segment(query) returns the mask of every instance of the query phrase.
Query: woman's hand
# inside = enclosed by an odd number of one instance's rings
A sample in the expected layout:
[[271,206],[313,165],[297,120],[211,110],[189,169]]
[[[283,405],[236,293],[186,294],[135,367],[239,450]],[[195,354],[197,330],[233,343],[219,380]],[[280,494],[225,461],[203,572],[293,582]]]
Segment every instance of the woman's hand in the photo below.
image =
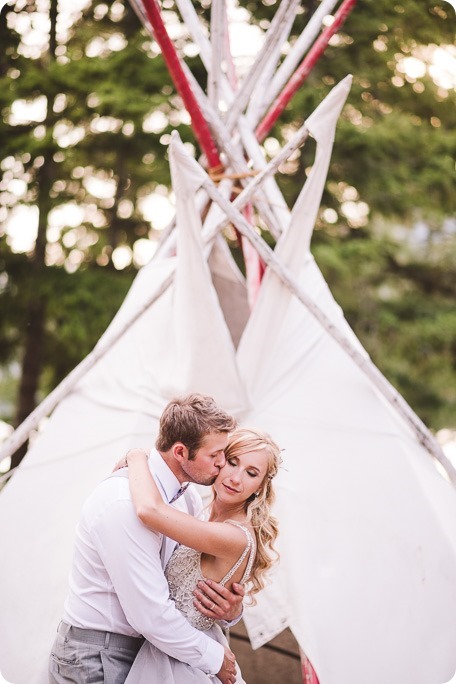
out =
[[120,469],[128,466],[127,458],[125,457],[124,456],[121,460],[116,463],[114,467],[112,472],[115,472]]
[[133,448],[128,451],[125,457],[116,463],[114,467],[112,473],[122,468],[128,467],[128,460],[131,459],[140,457],[141,458],[148,458],[148,453],[144,449],[140,448]]

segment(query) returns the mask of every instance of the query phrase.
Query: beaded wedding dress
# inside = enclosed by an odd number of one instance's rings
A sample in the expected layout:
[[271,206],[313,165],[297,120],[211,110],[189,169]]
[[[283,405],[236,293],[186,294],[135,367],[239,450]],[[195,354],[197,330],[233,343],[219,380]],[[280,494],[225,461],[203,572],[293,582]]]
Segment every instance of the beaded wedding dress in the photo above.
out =
[[[193,605],[194,598],[193,593],[198,581],[203,579],[201,568],[201,553],[183,545],[178,545],[166,566],[165,573],[170,589],[170,595],[177,607],[194,627],[205,632],[212,638],[225,646],[228,642],[220,626],[211,619],[201,614]],[[124,684],[207,684],[211,682],[215,684],[220,681],[215,675],[209,675],[169,656],[146,641],[141,648]],[[233,576],[245,559],[249,555],[247,566],[240,582],[244,582],[249,577],[255,555],[255,545],[250,530],[235,521],[225,521],[239,527],[246,535],[247,543],[242,555],[221,581],[220,584],[225,585]],[[237,665],[236,684],[245,684]]]

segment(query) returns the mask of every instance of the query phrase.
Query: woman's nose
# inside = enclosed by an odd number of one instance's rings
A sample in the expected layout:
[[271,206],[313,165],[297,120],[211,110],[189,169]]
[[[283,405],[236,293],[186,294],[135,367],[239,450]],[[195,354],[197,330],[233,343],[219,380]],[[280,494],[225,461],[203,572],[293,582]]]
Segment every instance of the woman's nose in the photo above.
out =
[[240,473],[237,469],[230,474],[230,478],[232,482],[238,483],[240,480]]

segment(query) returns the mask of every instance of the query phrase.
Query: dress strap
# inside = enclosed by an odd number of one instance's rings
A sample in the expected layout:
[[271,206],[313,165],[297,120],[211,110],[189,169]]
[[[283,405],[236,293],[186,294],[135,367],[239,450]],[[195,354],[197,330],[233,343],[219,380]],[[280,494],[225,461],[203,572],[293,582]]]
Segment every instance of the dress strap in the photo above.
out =
[[256,552],[256,545],[249,529],[238,522],[227,520],[226,522],[236,526],[243,530],[247,538],[247,544],[239,559],[223,578],[220,582],[221,585],[225,585],[231,578],[233,576],[244,560],[248,553],[250,553],[247,565],[244,573],[240,581],[243,583],[250,576]]

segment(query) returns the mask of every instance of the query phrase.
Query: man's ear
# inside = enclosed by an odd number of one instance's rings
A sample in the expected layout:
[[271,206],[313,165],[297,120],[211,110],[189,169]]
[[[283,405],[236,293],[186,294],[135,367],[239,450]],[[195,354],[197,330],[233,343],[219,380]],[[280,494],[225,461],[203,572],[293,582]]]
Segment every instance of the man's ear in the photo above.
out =
[[176,442],[172,447],[172,453],[174,458],[180,463],[188,459],[189,451],[187,447],[181,442]]

